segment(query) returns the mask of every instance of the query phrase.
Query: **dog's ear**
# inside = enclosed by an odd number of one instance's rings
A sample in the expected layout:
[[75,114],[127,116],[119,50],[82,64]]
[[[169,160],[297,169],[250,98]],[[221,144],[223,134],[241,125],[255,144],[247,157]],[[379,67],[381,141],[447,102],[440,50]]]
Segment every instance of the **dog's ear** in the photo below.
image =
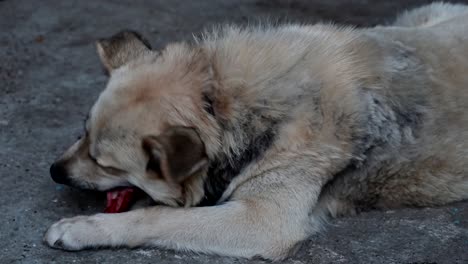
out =
[[147,169],[155,172],[159,174],[167,180],[173,182],[180,183],[187,179],[207,166],[208,162],[204,145],[201,139],[195,129],[187,127],[181,127],[179,126],[170,128],[164,133],[158,136],[148,136],[143,139],[143,147],[149,158]]
[[129,30],[124,30],[108,38],[104,38],[97,41],[96,45],[99,56],[102,63],[108,72],[112,72],[112,70],[116,69],[130,61],[151,50],[150,44],[137,32]]

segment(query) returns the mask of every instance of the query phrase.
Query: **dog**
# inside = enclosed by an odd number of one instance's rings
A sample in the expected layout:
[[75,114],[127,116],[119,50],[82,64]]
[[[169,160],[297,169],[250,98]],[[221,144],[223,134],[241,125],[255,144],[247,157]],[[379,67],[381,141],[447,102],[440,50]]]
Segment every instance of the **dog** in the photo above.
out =
[[227,26],[208,32],[191,43],[172,43],[161,51],[151,50],[149,43],[136,31],[124,31],[97,42],[98,55],[110,76],[107,86],[91,109],[85,125],[85,136],[72,145],[51,167],[51,175],[56,182],[81,188],[108,191],[118,187],[139,188],[158,204],[117,214],[100,214],[63,219],[51,226],[44,236],[45,243],[54,248],[72,251],[100,247],[127,247],[152,246],[228,256],[277,260],[287,257],[307,238],[323,229],[328,219],[372,209],[436,206],[468,199],[468,5],[436,3],[402,13],[392,25],[358,29],[331,25]]

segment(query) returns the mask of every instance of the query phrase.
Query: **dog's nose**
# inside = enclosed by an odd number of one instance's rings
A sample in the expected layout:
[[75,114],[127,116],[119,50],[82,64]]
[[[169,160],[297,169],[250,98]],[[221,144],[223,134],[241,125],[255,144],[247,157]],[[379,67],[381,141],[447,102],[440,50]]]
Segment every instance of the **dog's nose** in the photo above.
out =
[[50,174],[53,180],[57,183],[66,185],[70,183],[65,167],[62,164],[58,163],[53,163],[50,168]]

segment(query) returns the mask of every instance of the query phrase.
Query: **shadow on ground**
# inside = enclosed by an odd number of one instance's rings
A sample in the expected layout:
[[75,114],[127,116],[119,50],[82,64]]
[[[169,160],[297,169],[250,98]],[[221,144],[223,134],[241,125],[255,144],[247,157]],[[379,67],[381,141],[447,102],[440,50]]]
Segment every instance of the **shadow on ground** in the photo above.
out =
[[[0,263],[248,263],[244,260],[181,253],[155,249],[85,251],[76,253],[58,251],[47,248],[41,242],[43,234],[48,226],[58,219],[79,214],[91,214],[102,210],[104,201],[102,195],[87,193],[55,185],[48,177],[48,165],[81,133],[84,117],[106,81],[93,46],[94,39],[112,34],[123,28],[137,29],[149,38],[157,49],[169,42],[187,39],[204,28],[220,22],[239,23],[261,20],[313,23],[322,20],[359,26],[370,26],[389,21],[395,13],[409,7],[420,5],[430,1],[312,0],[306,1],[266,0],[144,1],[140,0],[112,1],[71,1],[49,0],[45,1],[5,0],[0,2],[0,176],[2,180],[0,196],[1,219],[0,234]],[[340,219],[333,222],[327,232],[313,237],[303,245],[297,254],[283,263],[468,263],[468,206],[466,202],[435,209],[408,209],[393,211],[365,213],[357,217]],[[265,263],[259,259],[249,263]]]

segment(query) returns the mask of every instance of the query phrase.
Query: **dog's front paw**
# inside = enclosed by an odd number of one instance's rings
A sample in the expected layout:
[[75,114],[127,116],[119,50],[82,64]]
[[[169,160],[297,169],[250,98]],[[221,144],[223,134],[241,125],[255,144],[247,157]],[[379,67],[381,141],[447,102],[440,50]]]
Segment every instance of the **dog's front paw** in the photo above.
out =
[[44,237],[44,242],[51,247],[54,248],[73,251],[80,250],[86,248],[98,246],[102,246],[102,239],[106,236],[102,227],[99,222],[99,217],[93,216],[78,216],[76,217],[63,219],[55,223],[49,228]]

